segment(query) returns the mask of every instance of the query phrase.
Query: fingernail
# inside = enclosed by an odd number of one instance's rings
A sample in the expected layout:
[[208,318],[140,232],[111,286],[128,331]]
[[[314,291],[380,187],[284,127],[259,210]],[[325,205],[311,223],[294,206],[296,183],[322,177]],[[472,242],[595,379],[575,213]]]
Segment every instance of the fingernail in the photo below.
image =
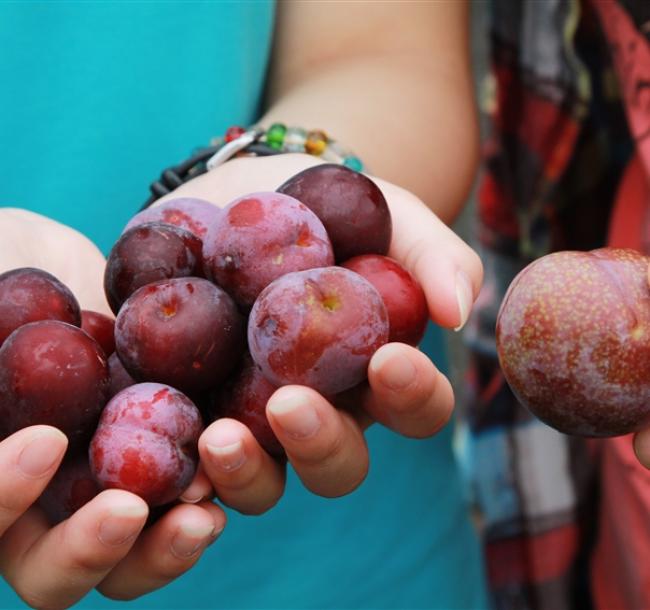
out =
[[315,409],[306,401],[304,396],[297,392],[292,393],[288,393],[270,401],[267,408],[281,428],[290,436],[297,439],[306,439],[315,435],[320,428],[321,422]]
[[[50,471],[60,460],[67,446],[67,439],[63,433],[55,429],[45,429],[36,433],[22,450],[19,455],[18,460],[18,465],[21,471],[28,477],[39,477],[44,475]],[[42,442],[47,439],[50,442]]]
[[464,271],[458,271],[456,275],[456,285],[455,290],[459,313],[459,325],[453,330],[460,331],[466,323],[470,313],[474,299],[472,286],[468,276]]
[[139,533],[144,525],[144,520],[147,515],[147,509],[145,505],[135,504],[133,505],[115,506],[110,509],[110,515],[105,518],[100,524],[98,533],[98,537],[101,542],[110,546],[118,546],[127,542],[135,538]]
[[242,466],[246,459],[242,439],[235,442],[224,445],[206,444],[206,448],[216,466],[222,470],[228,472],[234,471]]
[[179,500],[185,503],[191,504],[195,504],[199,502],[204,498],[203,494],[194,492],[195,491],[187,489],[179,498]]
[[171,543],[171,553],[180,558],[185,558],[190,557],[198,552],[215,534],[215,529],[214,525],[206,524],[201,525],[197,524],[182,524],[177,532],[174,536]]
[[374,356],[371,362],[371,366],[374,372],[378,374],[383,384],[392,390],[397,391],[405,389],[415,381],[417,372],[415,367],[410,360],[403,355],[399,346],[388,345],[380,349],[378,353]]

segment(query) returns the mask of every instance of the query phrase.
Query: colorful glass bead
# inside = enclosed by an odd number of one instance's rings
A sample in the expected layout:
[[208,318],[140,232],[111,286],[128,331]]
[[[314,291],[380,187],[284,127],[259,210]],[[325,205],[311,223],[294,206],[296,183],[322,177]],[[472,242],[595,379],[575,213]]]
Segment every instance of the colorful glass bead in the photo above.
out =
[[352,155],[344,158],[343,165],[355,171],[360,172],[363,170],[363,164],[361,160],[357,157]]
[[307,137],[307,132],[305,129],[297,127],[291,127],[287,129],[284,140],[284,147],[287,152],[305,152],[305,144]]
[[237,126],[231,126],[226,132],[224,138],[225,142],[228,143],[238,138],[243,135],[247,131],[243,127]]
[[305,149],[307,153],[314,155],[321,155],[327,146],[328,139],[326,135],[323,131],[315,130],[309,132],[305,143]]
[[327,147],[321,155],[320,155],[323,160],[332,163],[341,164],[343,160],[349,153],[345,152],[342,148],[336,141],[330,140],[327,145]]
[[285,136],[287,129],[285,125],[280,123],[272,124],[266,133],[266,143],[271,147],[278,150],[281,150],[284,142]]

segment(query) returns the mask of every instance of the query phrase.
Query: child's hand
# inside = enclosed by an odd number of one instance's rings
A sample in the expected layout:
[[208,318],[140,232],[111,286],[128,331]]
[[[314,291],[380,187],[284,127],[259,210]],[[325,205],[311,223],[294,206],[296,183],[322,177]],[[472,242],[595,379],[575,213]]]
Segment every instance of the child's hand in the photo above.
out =
[[[355,397],[346,397],[346,411],[338,410],[315,391],[299,386],[282,387],[268,402],[267,415],[293,466],[305,485],[315,493],[326,496],[339,496],[351,492],[364,480],[368,467],[368,453],[363,434],[365,427],[376,421],[404,435],[417,438],[433,435],[449,420],[455,399],[449,382],[422,352],[402,344],[389,344],[377,351],[369,365],[369,387]],[[482,267],[478,256],[413,195],[391,184],[377,180],[389,203],[393,219],[393,240],[389,254],[410,270],[424,288],[432,320],[444,327],[459,327],[465,322],[482,280]],[[200,475],[192,486],[190,496],[199,497],[210,493],[210,482],[223,502],[245,513],[260,513],[274,505],[283,493],[285,477],[284,467],[273,460],[263,451],[245,426],[228,418],[214,423],[202,435],[199,445],[205,475]],[[183,186],[167,197],[194,196],[223,205],[245,193],[275,189],[291,176],[318,161],[305,155],[281,155],[271,158],[243,158],[233,160]]]
[[[61,524],[51,527],[40,508],[33,505],[54,474],[66,450],[68,440],[60,431],[48,426],[32,426],[16,433],[0,442],[0,573],[28,604],[37,608],[63,608],[73,604],[95,587],[107,596],[122,599],[134,598],[163,586],[190,568],[225,526],[225,517],[220,508],[208,502],[177,506],[139,536],[148,515],[148,509],[143,500],[127,492],[116,490],[104,491]],[[16,267],[33,266],[49,271],[71,288],[84,308],[109,312],[102,290],[104,262],[102,255],[88,240],[72,229],[33,213],[15,209],[0,208],[0,273]]]

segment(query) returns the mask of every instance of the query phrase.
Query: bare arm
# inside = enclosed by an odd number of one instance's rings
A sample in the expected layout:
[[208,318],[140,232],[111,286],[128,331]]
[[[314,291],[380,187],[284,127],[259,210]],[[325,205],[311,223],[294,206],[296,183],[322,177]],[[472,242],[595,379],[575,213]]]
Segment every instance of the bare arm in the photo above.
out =
[[269,109],[261,123],[267,126],[276,121],[308,128],[320,128],[359,155],[374,174],[410,190],[424,201],[445,222],[451,222],[461,209],[472,183],[478,158],[477,127],[468,45],[468,6],[461,0],[421,2],[400,1],[378,2],[311,2],[291,0],[279,3],[275,45],[269,83]]
[[[418,195],[444,220],[450,222],[461,207],[474,175],[476,152],[474,107],[467,63],[465,23],[468,12],[461,0],[446,3],[368,2],[290,2],[281,4],[269,95],[270,107],[261,122],[265,127],[274,122],[324,130],[359,154],[370,168],[390,207],[393,224],[392,241],[388,254],[409,269],[423,286],[432,320],[444,327],[462,327],[481,284],[482,267],[477,255],[419,200]],[[435,434],[450,417],[454,399],[450,383],[421,351],[403,344],[390,344],[377,351],[369,366],[367,391],[354,398],[355,413],[337,408],[308,387],[282,387],[267,403],[267,417],[292,466],[308,490],[329,497],[350,493],[365,478],[369,458],[362,430],[374,420],[404,435],[421,438]],[[207,427],[199,444],[202,465],[218,497],[226,504],[245,513],[260,514],[274,505],[283,494],[285,471],[264,452],[246,427],[224,418]],[[307,155],[287,154],[264,158],[236,158],[183,185],[168,197],[195,196],[222,205],[248,192],[276,190],[285,180],[320,160]],[[236,469],[220,464],[218,452],[211,455],[209,447],[237,447]],[[306,420],[316,424],[308,433],[301,426]]]
[[[476,153],[474,108],[467,66],[465,24],[466,8],[459,0],[446,3],[294,2],[281,4],[269,95],[270,107],[261,123],[267,127],[274,122],[326,130],[363,157],[372,170],[390,208],[393,223],[392,240],[388,254],[406,267],[423,286],[432,320],[444,327],[462,327],[481,284],[482,267],[477,255],[413,194],[415,190],[445,221],[450,221],[460,208],[473,177]],[[393,343],[378,349],[368,367],[368,385],[346,405],[333,404],[309,388],[298,386],[281,387],[267,403],[266,416],[297,475],[311,492],[330,497],[351,493],[364,479],[370,461],[362,430],[375,421],[403,435],[419,438],[434,435],[450,418],[454,400],[451,384],[422,351],[404,344]],[[271,508],[282,496],[285,483],[285,466],[270,458],[244,424],[222,417],[208,426],[199,441],[202,469],[208,480],[196,482],[191,495],[205,495],[213,490],[223,503],[246,514],[259,514]],[[182,185],[167,197],[200,197],[221,206],[246,193],[274,190],[293,175],[321,161],[305,154],[287,154],[263,158],[238,157]]]

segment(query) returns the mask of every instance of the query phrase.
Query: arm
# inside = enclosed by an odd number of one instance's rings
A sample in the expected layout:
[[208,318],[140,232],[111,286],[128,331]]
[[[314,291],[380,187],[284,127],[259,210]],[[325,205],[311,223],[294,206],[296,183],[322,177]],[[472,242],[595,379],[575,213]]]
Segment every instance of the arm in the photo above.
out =
[[[431,210],[448,222],[458,213],[472,181],[476,159],[476,124],[467,62],[466,7],[461,1],[422,3],[289,2],[281,4],[269,92],[270,107],[260,123],[267,127],[275,121],[307,128],[322,128],[360,155],[380,178],[375,179],[386,197],[393,217],[393,237],[389,254],[408,268],[423,285],[432,320],[447,328],[464,324],[482,279],[481,260]],[[382,347],[370,361],[368,389],[342,404],[333,405],[310,389],[294,386],[280,388],[267,404],[267,418],[304,485],[319,495],[334,496],[349,493],[363,481],[369,463],[362,430],[375,421],[409,437],[433,436],[447,421],[453,408],[453,393],[449,382],[423,353],[406,345],[394,344]],[[282,496],[285,470],[262,451],[246,426],[225,418],[209,426],[199,444],[203,468],[222,502],[245,513],[259,513],[269,508]],[[171,196],[197,196],[222,205],[247,192],[274,190],[292,175],[320,160],[306,155],[282,155],[264,159],[236,158],[176,190]],[[207,494],[209,489],[197,484],[194,493]],[[417,195],[402,187],[415,191],[430,204],[428,209]]]
[[302,2],[290,0],[279,4],[277,28],[268,91],[270,106],[260,123],[267,126],[277,121],[309,128],[320,128],[359,155],[374,174],[395,183],[417,195],[445,222],[452,222],[464,203],[474,178],[478,156],[478,131],[470,66],[467,4],[461,1],[368,3],[362,2]]

